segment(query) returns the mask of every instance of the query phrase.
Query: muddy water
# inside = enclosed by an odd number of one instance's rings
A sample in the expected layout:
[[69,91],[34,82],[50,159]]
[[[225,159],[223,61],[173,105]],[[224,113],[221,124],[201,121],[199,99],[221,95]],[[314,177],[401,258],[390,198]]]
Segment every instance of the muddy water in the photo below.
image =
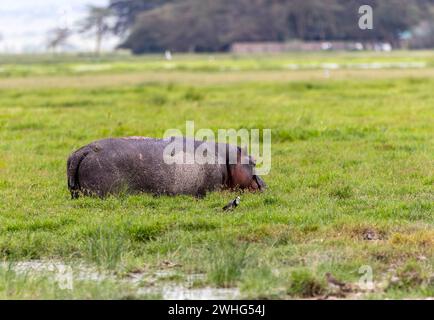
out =
[[371,63],[323,63],[302,65],[300,64],[289,64],[285,65],[286,69],[294,70],[311,69],[323,69],[330,70],[345,69],[366,70],[389,69],[420,69],[427,68],[428,64],[425,62],[375,62]]
[[101,281],[107,278],[107,275],[98,272],[92,268],[88,266],[81,264],[72,266],[62,262],[54,261],[45,261],[36,260],[32,261],[26,261],[14,263],[6,263],[0,264],[0,266],[4,267],[8,267],[17,273],[20,274],[36,275],[38,274],[58,276],[59,275],[67,275],[69,274],[73,276],[75,280],[80,280]]
[[204,280],[205,276],[204,274],[191,274],[186,276],[184,282],[180,283],[166,283],[158,281],[177,273],[170,271],[159,271],[150,275],[146,274],[139,275],[140,281],[142,281],[150,276],[156,284],[155,287],[145,287],[138,290],[142,294],[153,294],[158,293],[165,300],[221,300],[228,299],[226,300],[236,299],[240,297],[239,289],[235,288],[216,288],[210,287],[194,288],[193,285],[196,281]]
[[189,288],[182,285],[166,285],[157,290],[147,288],[139,290],[141,294],[157,293],[161,295],[164,300],[228,300],[235,299],[239,298],[240,294],[238,289],[234,288],[214,288],[210,287],[200,288]]
[[83,280],[99,282],[108,279],[115,280],[128,283],[135,287],[138,295],[156,295],[160,296],[165,300],[211,300],[236,299],[240,297],[239,289],[233,288],[193,287],[194,282],[204,279],[205,275],[201,274],[192,274],[184,276],[182,281],[178,282],[173,282],[167,281],[167,278],[179,274],[174,271],[168,270],[163,270],[151,272],[135,273],[124,278],[120,279],[111,274],[99,272],[94,268],[83,264],[69,265],[63,262],[57,261],[49,261],[36,260],[13,263],[0,262],[0,268],[10,269],[19,274],[25,274],[29,276],[36,275],[52,276],[53,280],[64,286],[63,289],[68,289],[68,281],[77,280]]

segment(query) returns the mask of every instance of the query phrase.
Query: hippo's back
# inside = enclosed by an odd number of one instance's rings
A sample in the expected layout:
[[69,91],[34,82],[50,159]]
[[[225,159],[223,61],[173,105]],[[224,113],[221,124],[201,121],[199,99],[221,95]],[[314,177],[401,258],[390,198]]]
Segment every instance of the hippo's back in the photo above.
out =
[[[158,139],[139,137],[129,137],[131,138],[105,139],[94,142],[85,147],[87,153],[80,163],[77,174],[78,183],[82,192],[102,196],[113,193],[126,192],[130,193],[145,192],[156,194],[186,194],[199,195],[216,188],[223,183],[223,175],[219,166],[206,164],[202,165],[194,164],[165,163],[164,155],[165,150],[172,139]],[[180,152],[174,157],[183,157],[184,152]]]

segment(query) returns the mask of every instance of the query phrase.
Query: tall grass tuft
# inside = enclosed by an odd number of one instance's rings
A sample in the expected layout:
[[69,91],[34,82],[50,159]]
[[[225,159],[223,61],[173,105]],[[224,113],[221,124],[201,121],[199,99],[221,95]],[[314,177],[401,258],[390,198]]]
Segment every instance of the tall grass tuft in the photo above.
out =
[[310,271],[306,269],[300,269],[293,271],[290,275],[289,282],[289,286],[287,292],[290,295],[294,296],[298,296],[306,298],[309,297],[314,297],[323,294],[325,291],[325,284],[321,281]]
[[209,254],[208,271],[208,279],[214,284],[220,287],[229,287],[234,286],[241,277],[245,269],[252,257],[249,253],[249,244],[245,243],[238,244],[232,241],[219,241],[208,247]]
[[128,251],[129,243],[123,232],[119,232],[117,229],[106,227],[100,227],[89,234],[86,243],[86,258],[97,265],[112,270],[116,269],[122,261],[123,254]]

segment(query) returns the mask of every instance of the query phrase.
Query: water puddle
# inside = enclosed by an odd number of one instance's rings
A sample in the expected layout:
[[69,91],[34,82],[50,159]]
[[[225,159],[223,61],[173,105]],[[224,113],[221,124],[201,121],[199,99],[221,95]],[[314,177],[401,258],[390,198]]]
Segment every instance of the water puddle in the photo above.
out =
[[71,71],[79,73],[84,72],[91,72],[106,71],[112,69],[112,65],[108,64],[78,64],[80,65],[75,65],[71,67]]
[[[90,266],[82,264],[68,264],[58,261],[51,261],[33,260],[35,261],[11,262],[6,262],[0,263],[0,268],[8,269],[13,271],[18,274],[22,274],[28,276],[50,276],[63,289],[73,289],[73,281],[78,280],[101,282],[108,279],[127,283],[135,287],[138,295],[153,295],[158,296],[165,300],[210,300],[237,299],[241,296],[238,288],[228,288],[200,287],[194,286],[205,279],[205,274],[193,274],[185,275],[173,270],[161,270],[138,273],[132,273],[125,277],[121,278],[109,273],[103,273]],[[178,281],[173,281],[173,279],[178,279]]]
[[108,275],[103,274],[88,266],[82,264],[76,265],[69,265],[65,263],[56,261],[49,261],[36,260],[32,261],[27,261],[12,263],[3,262],[0,266],[4,268],[8,268],[19,274],[34,275],[43,274],[41,275],[51,274],[57,276],[62,275],[74,277],[74,279],[79,280],[102,281],[108,277]]
[[327,70],[350,69],[370,70],[385,69],[420,69],[428,67],[427,62],[374,62],[370,63],[329,63],[307,64],[289,64],[285,65],[285,68],[291,70],[301,70],[322,69]]
[[228,300],[240,298],[240,291],[236,288],[217,288],[206,286],[208,287],[194,287],[194,285],[197,281],[201,281],[205,279],[205,274],[190,274],[185,276],[183,281],[179,283],[164,282],[168,277],[175,276],[177,273],[173,271],[166,271],[162,270],[151,274],[146,274],[146,273],[136,276],[136,280],[141,279],[138,281],[150,281],[155,284],[152,286],[147,286],[139,289],[139,294],[158,294],[165,300]]
[[214,288],[210,287],[200,288],[189,288],[182,285],[175,285],[169,284],[165,285],[158,289],[152,288],[144,288],[140,290],[140,294],[147,294],[156,293],[161,295],[164,300],[227,300],[238,299],[240,295],[239,289],[235,288]]

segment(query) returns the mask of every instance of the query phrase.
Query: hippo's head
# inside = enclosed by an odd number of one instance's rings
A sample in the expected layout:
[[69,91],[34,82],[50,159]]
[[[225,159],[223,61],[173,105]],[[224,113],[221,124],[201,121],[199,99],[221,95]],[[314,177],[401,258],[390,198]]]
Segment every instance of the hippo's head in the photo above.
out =
[[237,159],[236,164],[229,163],[228,167],[229,179],[229,187],[232,188],[248,189],[251,191],[263,191],[267,186],[263,180],[255,173],[256,162],[253,157],[247,154],[246,150],[238,147],[237,150]]

